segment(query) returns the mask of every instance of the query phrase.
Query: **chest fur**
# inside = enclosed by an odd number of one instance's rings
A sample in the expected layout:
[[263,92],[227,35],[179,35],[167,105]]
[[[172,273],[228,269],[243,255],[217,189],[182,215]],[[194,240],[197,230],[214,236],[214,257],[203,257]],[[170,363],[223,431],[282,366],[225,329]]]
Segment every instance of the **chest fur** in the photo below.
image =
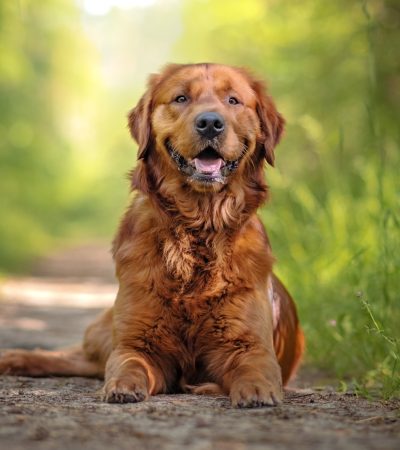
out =
[[226,234],[215,235],[190,232],[177,228],[162,241],[162,263],[164,268],[165,280],[163,288],[166,297],[175,302],[194,303],[198,305],[210,302],[214,303],[227,296],[244,289],[250,289],[258,284],[257,278],[266,280],[270,266],[266,267],[263,261],[267,255],[263,245],[261,249],[254,238],[251,246],[246,241],[244,246],[242,235]]
[[[170,280],[176,282],[179,291],[181,295],[184,293],[189,294],[200,290],[204,293],[212,288],[218,279],[222,287],[221,273],[225,270],[217,249],[215,247],[216,242],[199,233],[190,233],[178,228],[171,233],[163,240],[162,247],[162,258],[165,269],[166,277]],[[226,257],[230,253],[228,244]]]

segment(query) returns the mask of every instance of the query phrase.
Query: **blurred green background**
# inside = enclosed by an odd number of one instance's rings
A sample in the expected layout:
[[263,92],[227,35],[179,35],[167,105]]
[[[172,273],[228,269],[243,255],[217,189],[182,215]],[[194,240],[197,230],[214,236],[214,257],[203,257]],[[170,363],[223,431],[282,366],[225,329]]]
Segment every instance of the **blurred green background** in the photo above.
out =
[[208,61],[247,66],[266,80],[281,112],[287,119],[287,132],[277,151],[277,167],[266,172],[273,198],[262,212],[277,258],[276,270],[296,299],[308,341],[307,363],[339,378],[343,389],[354,387],[363,394],[399,395],[400,259],[400,145],[400,7],[397,0],[366,0],[362,1],[286,0],[84,0],[0,1],[0,274],[26,273],[37,257],[60,246],[95,240],[110,240],[127,201],[129,187],[124,175],[135,162],[135,147],[126,128],[126,114],[144,90],[146,76],[169,61],[184,62]]

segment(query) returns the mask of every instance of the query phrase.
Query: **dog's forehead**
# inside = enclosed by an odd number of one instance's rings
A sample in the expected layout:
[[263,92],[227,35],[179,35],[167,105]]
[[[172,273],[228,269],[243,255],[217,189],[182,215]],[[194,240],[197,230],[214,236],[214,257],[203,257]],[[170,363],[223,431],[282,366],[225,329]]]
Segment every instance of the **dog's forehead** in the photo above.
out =
[[205,93],[210,93],[239,95],[242,101],[251,105],[255,100],[256,95],[251,86],[251,80],[248,75],[238,69],[229,66],[213,65],[190,65],[188,66],[183,66],[173,73],[163,77],[161,73],[161,80],[158,86],[157,93],[161,101],[166,101],[171,95],[188,94],[192,97],[195,98]]

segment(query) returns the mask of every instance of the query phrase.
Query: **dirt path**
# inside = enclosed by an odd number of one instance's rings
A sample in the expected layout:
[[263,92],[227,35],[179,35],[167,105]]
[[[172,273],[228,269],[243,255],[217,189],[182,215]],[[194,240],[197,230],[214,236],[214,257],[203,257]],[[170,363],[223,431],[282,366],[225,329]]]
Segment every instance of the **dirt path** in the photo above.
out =
[[[197,449],[201,450],[290,449],[400,449],[400,401],[382,402],[370,402],[352,395],[339,394],[328,388],[305,387],[311,384],[304,370],[297,383],[299,387],[286,393],[284,405],[278,407],[247,410],[232,409],[226,397],[199,397],[187,395],[159,396],[141,404],[113,405],[102,403],[98,392],[101,387],[101,381],[79,378],[50,378],[0,377],[0,448],[9,449],[142,449]],[[96,245],[71,250],[47,259],[38,265],[33,277],[6,281],[0,284],[0,347],[48,348],[67,345],[79,341],[83,330],[101,308],[112,303],[116,288],[112,278],[111,262],[106,251]]]

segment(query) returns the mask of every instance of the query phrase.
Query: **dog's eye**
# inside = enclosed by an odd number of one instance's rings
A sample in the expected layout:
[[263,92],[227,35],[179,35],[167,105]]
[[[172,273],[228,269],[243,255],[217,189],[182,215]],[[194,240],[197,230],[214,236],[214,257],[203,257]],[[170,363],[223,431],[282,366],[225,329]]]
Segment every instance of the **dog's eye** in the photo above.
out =
[[234,105],[235,105],[239,104],[239,100],[235,97],[231,96],[228,100],[229,104]]
[[174,101],[178,103],[184,103],[188,100],[186,96],[184,95],[180,95],[176,97]]

